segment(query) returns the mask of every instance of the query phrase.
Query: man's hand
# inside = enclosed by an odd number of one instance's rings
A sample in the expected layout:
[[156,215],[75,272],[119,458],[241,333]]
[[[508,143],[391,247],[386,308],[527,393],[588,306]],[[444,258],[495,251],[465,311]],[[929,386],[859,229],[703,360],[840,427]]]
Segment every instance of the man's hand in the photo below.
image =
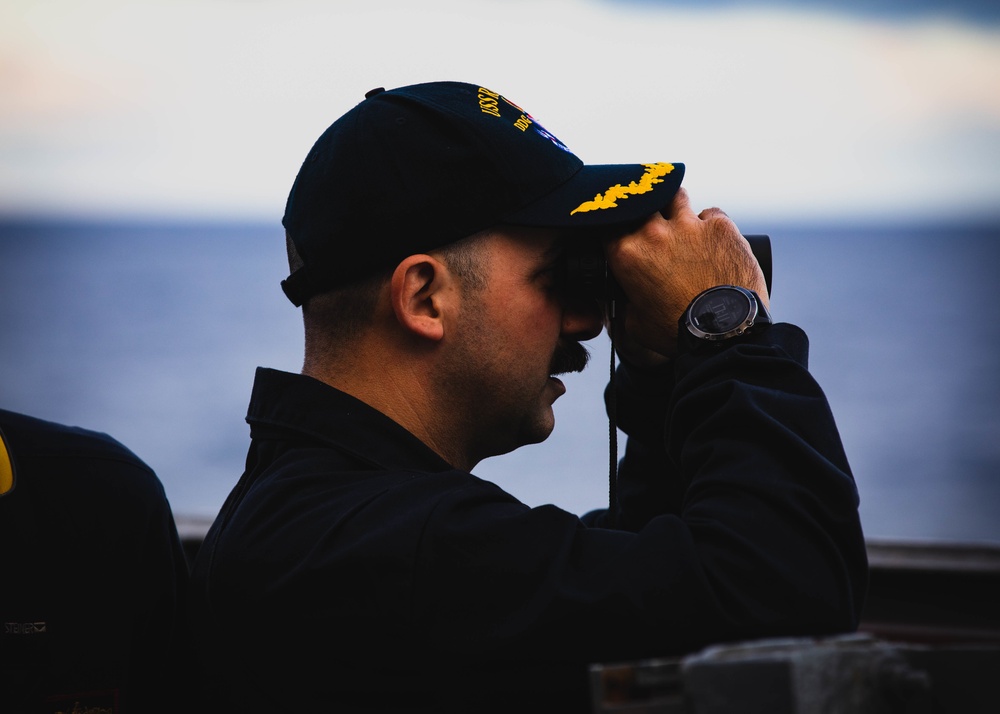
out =
[[768,297],[764,276],[748,244],[735,224],[719,208],[708,208],[696,216],[691,208],[686,191],[681,188],[672,203],[669,220],[657,213],[636,231],[606,244],[606,254],[611,270],[628,299],[624,323],[628,340],[636,342],[647,350],[669,357],[676,352],[678,321],[693,298],[706,289],[720,285],[736,285],[755,291],[767,307]]

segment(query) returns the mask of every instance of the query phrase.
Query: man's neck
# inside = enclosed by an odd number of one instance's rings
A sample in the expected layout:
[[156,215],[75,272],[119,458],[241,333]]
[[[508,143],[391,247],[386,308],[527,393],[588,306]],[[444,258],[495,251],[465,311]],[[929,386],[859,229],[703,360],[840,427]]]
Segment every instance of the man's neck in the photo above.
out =
[[465,452],[455,435],[461,432],[448,422],[449,410],[435,408],[436,395],[431,393],[426,371],[430,366],[409,360],[388,358],[385,353],[368,358],[360,351],[349,359],[323,362],[307,359],[302,373],[325,383],[360,400],[388,417],[410,432],[452,466],[468,471],[476,464],[465,456]]

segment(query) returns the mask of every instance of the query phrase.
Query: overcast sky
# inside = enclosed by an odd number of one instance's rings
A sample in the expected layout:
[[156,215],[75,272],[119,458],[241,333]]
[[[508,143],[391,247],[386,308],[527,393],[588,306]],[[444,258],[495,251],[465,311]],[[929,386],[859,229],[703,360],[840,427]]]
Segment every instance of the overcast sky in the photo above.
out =
[[798,10],[794,4],[711,2],[700,8],[665,2],[577,0],[400,0],[356,3],[325,0],[4,0],[0,6],[0,213],[201,216],[279,220],[293,176],[316,136],[372,88],[449,78],[483,84],[520,104],[588,163],[669,161],[687,164],[686,183],[697,205],[719,204],[737,218],[772,219],[1000,217],[1000,30],[983,3],[948,4],[971,12],[938,13],[928,1],[906,17],[887,12],[858,14],[829,1],[816,10]]

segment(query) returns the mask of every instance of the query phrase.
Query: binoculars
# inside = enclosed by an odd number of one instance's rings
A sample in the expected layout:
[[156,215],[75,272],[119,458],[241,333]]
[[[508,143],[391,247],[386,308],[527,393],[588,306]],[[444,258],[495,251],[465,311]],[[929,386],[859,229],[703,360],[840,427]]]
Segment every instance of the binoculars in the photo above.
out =
[[[580,248],[571,252],[567,257],[565,265],[565,286],[575,294],[598,299],[604,302],[616,297],[617,286],[606,262],[600,241],[583,241]],[[762,269],[769,296],[771,291],[772,277],[772,259],[770,239],[768,235],[743,235]]]

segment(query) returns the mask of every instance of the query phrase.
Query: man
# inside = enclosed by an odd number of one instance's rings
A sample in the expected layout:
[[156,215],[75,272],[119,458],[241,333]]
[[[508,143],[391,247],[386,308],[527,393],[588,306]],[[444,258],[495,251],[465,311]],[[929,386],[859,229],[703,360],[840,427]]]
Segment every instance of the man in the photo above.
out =
[[174,666],[177,658],[183,601],[188,579],[187,563],[167,498],[155,473],[128,449],[106,434],[63,425],[0,409],[0,534],[4,572],[0,594],[0,711],[10,714],[77,711],[136,712],[170,711],[171,693],[178,687]]
[[[867,575],[855,487],[827,403],[806,369],[806,336],[790,325],[769,325],[765,279],[737,227],[718,209],[694,214],[680,185],[684,166],[666,164],[585,166],[530,115],[494,91],[447,81],[373,93],[320,136],[296,178],[284,215],[292,273],[282,286],[305,317],[305,358],[302,376],[259,369],[249,409],[252,442],[245,472],[213,525],[195,564],[193,633],[213,706],[237,710],[588,711],[587,663],[683,653],[724,639],[845,632],[857,624]],[[545,439],[554,426],[553,403],[565,389],[555,375],[585,367],[583,342],[602,331],[603,313],[567,273],[569,255],[597,236],[624,294],[625,315],[615,319],[622,366],[614,391],[621,426],[630,436],[619,471],[617,508],[580,519],[551,505],[532,509],[470,473],[481,459]],[[743,300],[749,309],[737,325],[723,325]],[[692,328],[678,328],[687,310]]]

